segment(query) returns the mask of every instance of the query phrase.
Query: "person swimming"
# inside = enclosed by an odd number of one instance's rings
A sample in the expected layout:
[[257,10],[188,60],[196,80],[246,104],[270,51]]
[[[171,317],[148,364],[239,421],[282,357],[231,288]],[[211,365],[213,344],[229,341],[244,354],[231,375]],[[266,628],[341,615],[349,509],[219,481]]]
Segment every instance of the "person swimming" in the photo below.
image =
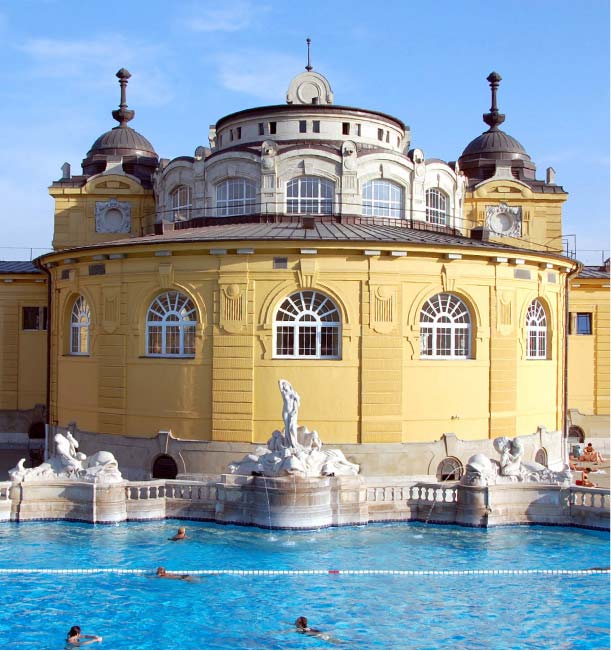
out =
[[188,581],[192,581],[192,577],[188,574],[179,574],[167,572],[164,567],[161,566],[156,569],[156,578],[175,579]]
[[170,541],[174,541],[183,540],[187,538],[186,532],[186,528],[184,527],[179,527],[177,532],[173,537],[169,538]]
[[96,642],[102,642],[103,638],[101,636],[93,635],[85,635],[81,633],[81,627],[76,625],[71,627],[67,635],[66,642],[66,648],[71,649]]

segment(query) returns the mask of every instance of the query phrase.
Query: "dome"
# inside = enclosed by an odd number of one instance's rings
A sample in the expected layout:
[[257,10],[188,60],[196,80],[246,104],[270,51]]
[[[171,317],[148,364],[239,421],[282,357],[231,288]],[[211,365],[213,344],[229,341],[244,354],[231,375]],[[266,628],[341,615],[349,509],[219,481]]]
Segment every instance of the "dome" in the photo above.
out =
[[118,126],[101,135],[93,144],[87,154],[87,157],[97,154],[116,156],[132,155],[152,157],[158,157],[151,143],[142,135],[130,127],[126,126]]
[[468,156],[480,156],[499,158],[520,158],[524,160],[530,160],[530,158],[521,144],[514,138],[503,131],[496,128],[492,128],[471,141],[464,150],[461,155],[461,159]]
[[[511,136],[497,127],[505,121],[505,115],[500,113],[497,106],[496,93],[502,76],[493,71],[487,78],[491,88],[492,96],[492,105],[489,113],[483,115],[484,122],[489,125],[489,129],[471,141],[466,147],[458,160],[458,164],[471,182],[479,182],[494,177],[498,173],[507,174],[509,171],[514,178],[524,181],[535,180],[536,168],[521,143]],[[499,172],[500,168],[504,168],[505,172]]]

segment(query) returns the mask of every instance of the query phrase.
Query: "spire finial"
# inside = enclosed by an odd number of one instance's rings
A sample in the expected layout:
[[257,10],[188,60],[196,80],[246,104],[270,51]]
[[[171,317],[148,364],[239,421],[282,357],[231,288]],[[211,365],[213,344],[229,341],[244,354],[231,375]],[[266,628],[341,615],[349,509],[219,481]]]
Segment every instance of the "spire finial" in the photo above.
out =
[[308,36],[308,38],[306,38],[307,50],[307,64],[305,68],[309,73],[313,68],[311,65],[310,60],[310,48],[311,40]]
[[133,119],[135,111],[127,109],[126,96],[126,86],[131,75],[125,68],[121,68],[116,74],[121,88],[121,95],[119,109],[111,111],[113,118],[118,121],[121,127],[125,127],[129,121]]
[[491,105],[490,112],[483,115],[484,122],[489,125],[492,129],[496,129],[499,125],[503,123],[505,119],[505,115],[500,113],[497,106],[497,90],[502,79],[499,73],[493,71],[488,75],[487,80],[489,82],[491,90]]

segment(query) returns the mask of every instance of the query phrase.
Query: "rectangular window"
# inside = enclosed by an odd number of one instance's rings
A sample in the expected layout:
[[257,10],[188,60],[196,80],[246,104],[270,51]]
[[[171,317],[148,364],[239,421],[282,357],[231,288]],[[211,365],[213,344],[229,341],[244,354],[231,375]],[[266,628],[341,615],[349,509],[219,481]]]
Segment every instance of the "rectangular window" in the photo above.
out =
[[318,120],[314,120],[312,124],[314,134],[315,133],[320,133],[320,121]]
[[273,268],[276,269],[287,269],[288,267],[288,258],[284,257],[274,257],[273,262]]
[[343,135],[350,135],[350,124],[349,122],[345,122],[343,123],[342,124],[342,131]]
[[383,141],[384,136],[384,132],[383,129],[378,129],[378,139],[379,141]]
[[241,139],[242,132],[242,128],[241,127],[237,127],[236,129],[237,139]]
[[302,133],[306,133],[307,131],[307,121],[305,120],[300,120],[299,123],[299,132]]
[[269,133],[272,134],[276,134],[276,122],[269,122]]
[[356,130],[356,134],[359,138],[361,135],[361,124],[359,123],[358,122],[355,126]]
[[230,129],[230,141],[233,141],[234,139],[234,133],[233,129]]
[[223,136],[221,135],[219,135],[219,146],[222,146],[223,140]]
[[390,141],[390,136],[389,131],[386,131],[386,143],[389,143]]
[[264,123],[258,123],[258,131],[259,135],[264,135],[265,132],[264,127]]
[[592,335],[592,313],[571,313],[570,324],[570,334],[583,335]]
[[38,331],[47,329],[47,307],[22,307],[22,330],[34,330]]
[[276,355],[283,356],[294,355],[294,330],[292,326],[280,326],[277,328],[276,351]]

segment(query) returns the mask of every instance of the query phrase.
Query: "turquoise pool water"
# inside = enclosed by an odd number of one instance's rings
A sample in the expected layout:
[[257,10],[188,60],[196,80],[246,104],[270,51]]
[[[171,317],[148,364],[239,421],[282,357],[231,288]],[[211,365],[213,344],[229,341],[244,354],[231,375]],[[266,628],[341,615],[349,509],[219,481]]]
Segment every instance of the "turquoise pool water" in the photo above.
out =
[[[74,624],[105,639],[87,649],[276,649],[299,648],[394,649],[609,649],[609,574],[486,574],[490,570],[578,570],[609,565],[609,533],[550,527],[510,527],[479,530],[414,523],[300,532],[269,532],[257,529],[185,522],[189,539],[178,542],[167,541],[181,522],[163,522],[101,526],[72,523],[0,523],[0,649],[63,648],[66,631]],[[161,564],[170,571],[225,570],[394,570],[479,571],[474,574],[410,575],[356,574],[276,575],[202,575],[191,582],[153,578],[154,569]],[[40,574],[2,573],[8,569],[45,569],[140,569],[144,573]],[[311,625],[324,630],[332,640],[295,634],[292,624],[298,615],[307,615]]]

